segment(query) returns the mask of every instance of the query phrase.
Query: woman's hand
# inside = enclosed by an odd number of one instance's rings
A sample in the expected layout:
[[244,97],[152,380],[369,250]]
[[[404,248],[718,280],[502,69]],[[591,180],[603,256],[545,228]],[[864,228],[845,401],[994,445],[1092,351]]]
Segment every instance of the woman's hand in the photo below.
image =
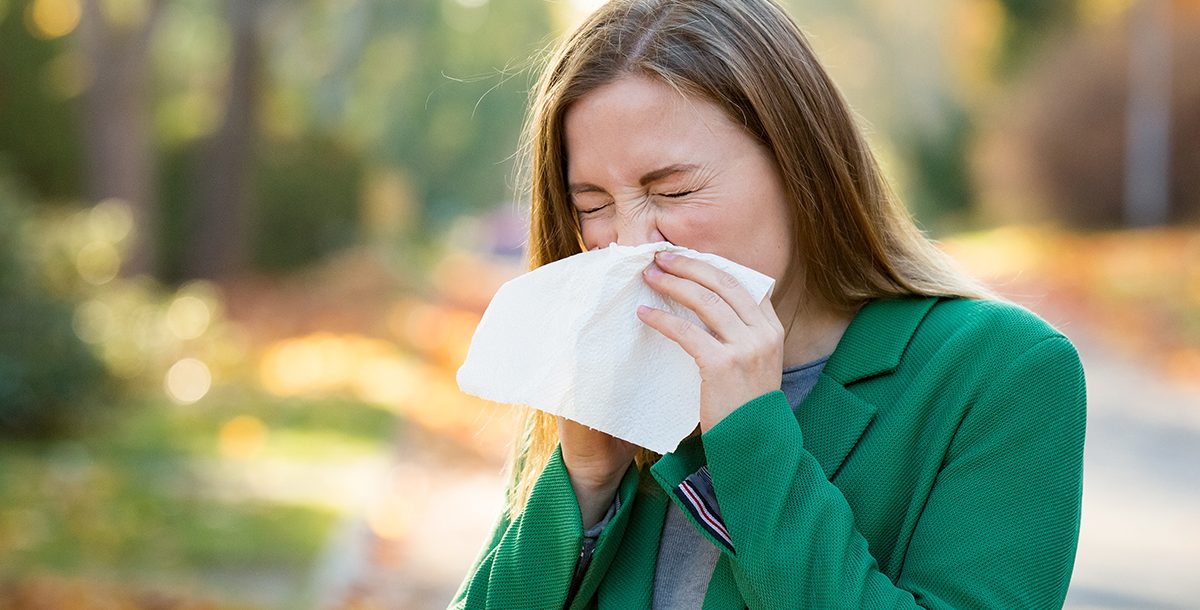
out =
[[706,432],[740,406],[765,393],[781,388],[784,330],[768,297],[758,304],[734,277],[701,260],[659,251],[654,263],[643,272],[647,283],[658,292],[691,309],[710,330],[712,334],[687,320],[658,309],[640,306],[637,313],[641,320],[681,346],[697,363],[701,377],[700,429]]
[[566,467],[579,504],[584,529],[588,529],[604,516],[624,474],[634,457],[637,447],[631,443],[557,415],[557,421],[563,460]]

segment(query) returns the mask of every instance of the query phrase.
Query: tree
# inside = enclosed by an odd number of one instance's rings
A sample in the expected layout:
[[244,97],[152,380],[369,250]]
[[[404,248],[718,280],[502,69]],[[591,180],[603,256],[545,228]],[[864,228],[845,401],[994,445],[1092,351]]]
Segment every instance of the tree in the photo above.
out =
[[91,202],[113,197],[126,201],[132,209],[137,231],[125,272],[154,274],[157,262],[156,249],[158,223],[156,154],[151,122],[152,100],[148,77],[149,42],[162,9],[163,0],[150,0],[144,4],[145,12],[116,12],[117,3],[104,3],[97,0],[83,0],[78,35],[76,39],[85,62],[89,85],[84,93],[81,128],[85,151],[85,194]]

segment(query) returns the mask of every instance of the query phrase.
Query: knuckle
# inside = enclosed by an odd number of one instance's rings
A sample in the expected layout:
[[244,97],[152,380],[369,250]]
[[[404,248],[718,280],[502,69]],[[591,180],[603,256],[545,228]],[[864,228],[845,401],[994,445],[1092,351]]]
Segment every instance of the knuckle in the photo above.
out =
[[718,354],[714,354],[709,357],[707,364],[712,371],[720,372],[725,375],[736,374],[740,369],[740,363],[735,354],[726,351]]
[[741,286],[740,282],[732,275],[726,272],[721,272],[719,276],[719,282],[721,286],[728,288],[736,288]]
[[712,357],[710,365],[717,370],[730,370],[734,368],[738,361],[738,358],[732,353],[727,351]]
[[701,297],[701,302],[706,305],[716,305],[720,303],[723,299],[716,293],[705,289]]
[[745,361],[752,362],[758,361],[770,349],[766,343],[759,340],[755,340],[748,343],[741,352],[741,356]]
[[756,335],[748,341],[744,350],[746,357],[755,357],[769,349],[770,343],[766,339],[759,335]]
[[757,335],[752,344],[754,357],[759,358],[765,358],[777,352],[782,347],[782,342],[777,340],[773,335]]
[[770,346],[781,345],[783,342],[785,334],[781,324],[774,323],[767,328],[764,334],[764,338]]
[[681,319],[676,319],[673,324],[675,331],[679,337],[684,337],[688,336],[693,332],[694,326],[689,321]]

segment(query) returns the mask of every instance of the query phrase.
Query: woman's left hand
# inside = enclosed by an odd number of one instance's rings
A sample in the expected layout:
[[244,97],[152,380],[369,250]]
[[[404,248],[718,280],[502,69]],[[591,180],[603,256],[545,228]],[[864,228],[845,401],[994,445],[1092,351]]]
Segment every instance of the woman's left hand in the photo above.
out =
[[697,363],[701,378],[700,429],[706,432],[743,404],[768,392],[781,388],[784,331],[768,296],[759,304],[733,276],[701,260],[659,251],[653,264],[644,271],[645,281],[658,292],[691,309],[710,329],[711,333],[687,320],[655,308],[640,306],[637,313],[641,320],[681,346]]

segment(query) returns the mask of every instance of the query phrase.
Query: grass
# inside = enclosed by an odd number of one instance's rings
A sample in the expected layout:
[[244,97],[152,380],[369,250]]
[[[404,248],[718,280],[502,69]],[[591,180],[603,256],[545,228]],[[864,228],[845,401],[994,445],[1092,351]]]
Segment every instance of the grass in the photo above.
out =
[[[266,606],[295,608],[297,592],[305,589],[313,565],[342,515],[335,504],[257,493],[238,476],[284,465],[300,475],[323,468],[333,472],[382,454],[397,426],[392,413],[344,398],[283,399],[234,387],[215,391],[199,403],[181,406],[162,400],[141,400],[117,410],[106,425],[74,437],[51,442],[2,440],[0,448],[0,581],[50,573],[142,585],[229,592],[230,574],[264,574],[264,578],[245,584],[244,596],[220,594],[235,604],[259,594],[252,590],[273,579],[275,588],[291,593]],[[320,495],[319,483],[310,496]]]

